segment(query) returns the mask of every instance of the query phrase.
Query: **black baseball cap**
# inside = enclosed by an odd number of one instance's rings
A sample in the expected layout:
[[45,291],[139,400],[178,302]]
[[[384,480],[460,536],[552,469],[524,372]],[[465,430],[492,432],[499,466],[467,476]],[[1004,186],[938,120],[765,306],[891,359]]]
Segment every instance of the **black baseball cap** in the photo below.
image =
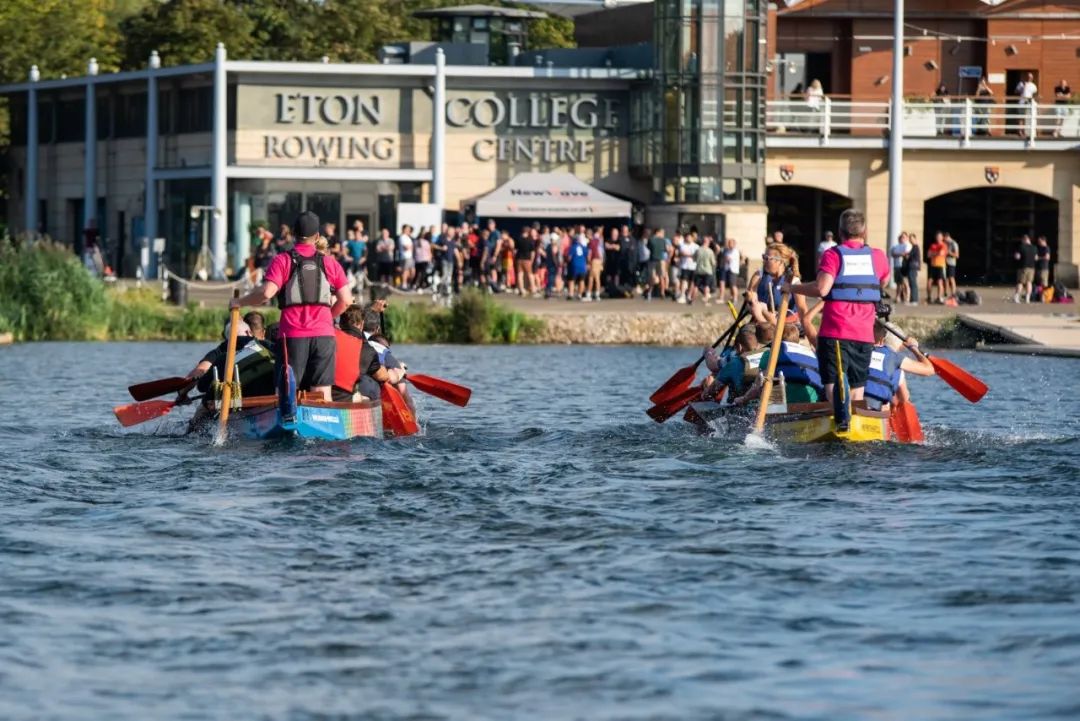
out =
[[316,214],[310,211],[305,211],[298,216],[294,222],[293,229],[295,235],[299,238],[307,238],[318,234],[320,230],[320,219]]

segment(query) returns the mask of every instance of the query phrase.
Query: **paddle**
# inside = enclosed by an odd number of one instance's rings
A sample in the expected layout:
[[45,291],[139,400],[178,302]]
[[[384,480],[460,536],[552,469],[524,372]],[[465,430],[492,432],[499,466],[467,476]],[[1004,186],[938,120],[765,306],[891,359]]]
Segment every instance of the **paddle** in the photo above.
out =
[[391,383],[384,383],[381,387],[381,401],[384,429],[389,431],[391,436],[397,437],[412,435],[418,432],[419,428],[414,416],[404,399],[396,388]]
[[[912,349],[915,353],[928,359],[933,366],[937,375],[955,390],[972,403],[978,402],[988,392],[988,386],[982,381],[968,372],[947,359],[935,357],[917,350]],[[906,342],[908,338],[892,323],[885,321],[881,321],[886,330]]]
[[168,414],[177,404],[173,401],[150,400],[114,407],[113,412],[117,419],[124,428],[140,424]]
[[433,376],[418,374],[408,374],[405,379],[419,390],[461,407],[467,406],[473,392],[468,388]]
[[925,440],[915,406],[911,402],[899,401],[891,407],[890,424],[898,440],[908,443],[918,443]]
[[783,295],[777,314],[777,321],[775,329],[775,335],[771,347],[769,361],[763,383],[754,429],[755,433],[760,434],[764,427],[773,384],[773,377],[775,373],[783,340],[783,334],[791,293]]
[[124,428],[140,424],[166,415],[178,405],[186,405],[195,400],[202,399],[202,395],[180,401],[173,401],[153,400],[134,403],[115,407],[113,411],[117,419]]
[[[658,405],[669,399],[673,398],[685,390],[685,387],[692,383],[698,368],[705,359],[705,353],[692,365],[681,368],[650,396],[649,400]],[[729,337],[735,333],[741,320],[747,312],[747,303],[745,300],[733,323],[716,341],[711,347],[715,348],[726,341]]]
[[190,379],[182,377],[171,377],[132,385],[128,389],[133,399],[137,401],[144,401],[181,390],[191,383]]
[[[218,429],[214,441],[214,445],[222,445],[227,437],[227,425],[232,397],[232,383],[235,365],[236,349],[239,326],[240,314],[240,306],[230,307],[230,322],[221,398],[219,410],[219,420]],[[239,298],[239,289],[234,289],[233,296],[234,300]]]
[[647,415],[658,423],[662,423],[678,413],[690,403],[699,398],[702,390],[700,385],[696,385],[685,389],[675,396],[646,410]]

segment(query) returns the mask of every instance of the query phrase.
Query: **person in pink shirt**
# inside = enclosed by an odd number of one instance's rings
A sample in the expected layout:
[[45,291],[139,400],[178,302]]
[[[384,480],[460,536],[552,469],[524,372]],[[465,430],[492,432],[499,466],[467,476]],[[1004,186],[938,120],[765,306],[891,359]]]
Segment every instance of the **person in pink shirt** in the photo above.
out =
[[[884,251],[866,246],[866,223],[864,213],[855,209],[847,209],[841,216],[839,224],[840,244],[823,252],[816,281],[786,286],[792,293],[824,299],[817,349],[819,369],[827,395],[833,403],[837,430],[847,430],[850,412],[849,401],[861,399],[868,374],[874,343],[874,327],[877,305],[882,299],[881,286],[888,282],[890,267]],[[843,378],[851,394],[848,398]],[[842,392],[834,392],[838,384]]]
[[[294,231],[297,241],[293,250],[276,256],[265,273],[263,285],[244,296],[230,301],[230,308],[264,304],[276,296],[282,312],[279,327],[281,341],[300,390],[309,390],[330,400],[335,368],[335,335],[334,320],[353,302],[347,278],[340,264],[336,262],[325,262],[325,256],[316,250],[315,243],[319,237],[319,217],[307,210],[298,216],[294,224]],[[276,349],[278,358],[282,358],[281,346]]]

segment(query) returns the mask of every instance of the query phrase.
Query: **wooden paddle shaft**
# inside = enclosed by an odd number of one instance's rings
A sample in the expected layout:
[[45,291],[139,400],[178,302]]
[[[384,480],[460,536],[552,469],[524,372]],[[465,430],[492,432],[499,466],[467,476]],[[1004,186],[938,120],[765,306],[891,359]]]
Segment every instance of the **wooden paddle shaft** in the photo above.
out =
[[772,389],[773,379],[777,366],[789,302],[791,294],[784,294],[777,315],[777,322],[775,330],[775,336],[771,345],[769,362],[763,384],[755,425],[755,432],[759,433],[763,430]]
[[[237,340],[240,316],[240,307],[232,307],[230,311],[230,325],[228,339],[221,400],[221,406],[219,410],[219,425],[217,437],[219,443],[224,440],[229,413],[232,400],[232,379],[234,371]],[[233,299],[239,298],[239,290],[235,289],[233,293]]]

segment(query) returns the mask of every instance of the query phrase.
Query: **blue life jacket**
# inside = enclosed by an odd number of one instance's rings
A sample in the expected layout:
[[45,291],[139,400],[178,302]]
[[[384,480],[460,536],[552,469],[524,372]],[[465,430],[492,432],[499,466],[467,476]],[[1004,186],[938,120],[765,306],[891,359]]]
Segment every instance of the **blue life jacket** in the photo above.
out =
[[851,248],[841,245],[834,249],[840,254],[841,264],[839,272],[830,291],[826,296],[826,300],[836,301],[878,303],[881,299],[880,281],[874,270],[873,253],[871,247]]
[[813,350],[794,342],[782,341],[776,369],[777,373],[783,373],[786,383],[799,383],[813,387],[820,392],[824,390],[819,370],[817,357]]
[[762,273],[756,288],[757,299],[766,305],[769,310],[775,311],[780,307],[782,295],[781,288],[784,279],[774,279],[770,274]]
[[900,354],[885,346],[873,348],[867,381],[864,390],[864,396],[868,401],[868,405],[875,410],[880,408],[884,404],[890,403],[899,388],[901,373],[900,367],[903,358]]

